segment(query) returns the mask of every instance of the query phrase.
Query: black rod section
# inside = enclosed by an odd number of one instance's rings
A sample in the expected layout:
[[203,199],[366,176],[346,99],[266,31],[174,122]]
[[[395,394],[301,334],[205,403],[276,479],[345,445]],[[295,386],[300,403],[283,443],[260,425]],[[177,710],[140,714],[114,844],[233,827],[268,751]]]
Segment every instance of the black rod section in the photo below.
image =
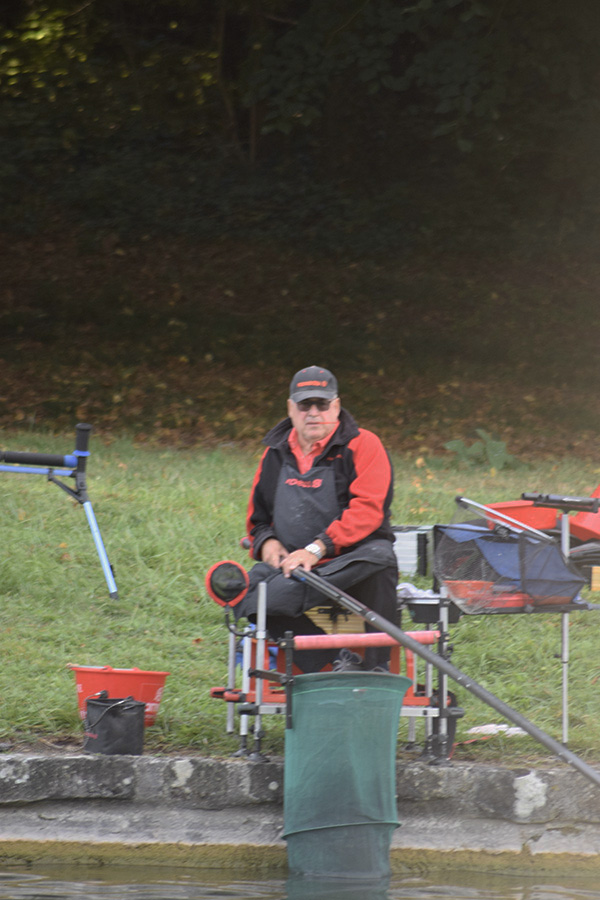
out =
[[27,452],[0,451],[0,460],[9,463],[28,465],[38,465],[54,467],[58,467],[69,466],[65,461],[65,456],[50,454]]

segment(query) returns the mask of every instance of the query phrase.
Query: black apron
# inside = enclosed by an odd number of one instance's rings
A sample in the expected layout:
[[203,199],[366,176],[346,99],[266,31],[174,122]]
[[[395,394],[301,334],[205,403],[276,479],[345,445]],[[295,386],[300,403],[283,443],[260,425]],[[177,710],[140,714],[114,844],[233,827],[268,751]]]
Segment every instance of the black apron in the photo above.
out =
[[334,472],[331,467],[321,466],[313,467],[303,475],[299,474],[296,468],[289,464],[284,464],[281,469],[274,499],[273,526],[278,540],[291,552],[307,545],[320,533],[324,531],[341,512],[336,493]]

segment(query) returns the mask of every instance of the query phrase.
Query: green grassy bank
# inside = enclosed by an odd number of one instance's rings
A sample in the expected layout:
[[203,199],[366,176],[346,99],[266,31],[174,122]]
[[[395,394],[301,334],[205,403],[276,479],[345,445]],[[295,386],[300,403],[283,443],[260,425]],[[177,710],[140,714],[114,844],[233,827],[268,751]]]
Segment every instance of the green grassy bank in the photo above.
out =
[[[146,730],[146,750],[225,755],[237,749],[237,739],[225,734],[225,705],[209,698],[209,688],[225,679],[227,640],[222,611],[206,595],[203,575],[214,562],[226,557],[249,563],[238,542],[244,531],[245,504],[258,453],[230,445],[196,450],[169,449],[125,438],[109,440],[100,432],[92,437],[88,472],[90,495],[119,589],[119,600],[110,599],[82,507],[40,476],[2,473],[2,551],[0,555],[0,650],[3,664],[0,679],[0,739],[14,748],[39,741],[57,747],[82,741],[74,678],[68,663],[170,671],[156,725]],[[453,663],[555,738],[561,737],[560,615],[464,617],[452,627]],[[586,460],[540,460],[494,471],[484,464],[461,467],[455,457],[396,455],[395,524],[429,524],[450,520],[457,492],[484,503],[517,498],[524,489],[587,495],[600,480],[598,466]],[[600,625],[596,612],[571,614],[570,749],[591,759],[600,757],[598,633]],[[457,701],[467,710],[458,727],[456,758],[545,758],[546,752],[527,738],[497,738],[467,744],[472,726],[498,721],[497,714],[459,688]],[[1,448],[65,454],[73,449],[72,434],[50,435],[11,432],[0,434]],[[267,717],[265,750],[282,752],[283,724],[278,717]]]

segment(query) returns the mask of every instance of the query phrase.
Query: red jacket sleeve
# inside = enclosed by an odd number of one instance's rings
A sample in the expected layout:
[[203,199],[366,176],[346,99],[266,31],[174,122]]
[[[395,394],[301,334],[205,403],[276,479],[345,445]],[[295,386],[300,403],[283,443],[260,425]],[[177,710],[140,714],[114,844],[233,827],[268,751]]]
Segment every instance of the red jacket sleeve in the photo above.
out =
[[332,522],[325,532],[326,537],[332,542],[336,553],[366,538],[380,527],[389,509],[393,491],[393,476],[391,464],[387,453],[380,440],[374,433],[361,429],[358,436],[350,441],[348,446],[353,455],[355,475],[349,486],[350,500],[348,505],[337,519]]

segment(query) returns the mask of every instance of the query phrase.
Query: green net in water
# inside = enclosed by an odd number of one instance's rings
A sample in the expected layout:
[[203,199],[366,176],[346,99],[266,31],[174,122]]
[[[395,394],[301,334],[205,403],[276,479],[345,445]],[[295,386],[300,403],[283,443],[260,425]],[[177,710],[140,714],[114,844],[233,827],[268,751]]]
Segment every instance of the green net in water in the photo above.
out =
[[370,879],[389,875],[389,853],[392,834],[397,825],[395,764],[398,727],[403,697],[411,682],[406,677],[377,673],[348,672],[307,674],[296,677],[292,687],[292,728],[286,731],[284,779],[284,833],[288,846],[288,862],[290,871],[303,874]]

